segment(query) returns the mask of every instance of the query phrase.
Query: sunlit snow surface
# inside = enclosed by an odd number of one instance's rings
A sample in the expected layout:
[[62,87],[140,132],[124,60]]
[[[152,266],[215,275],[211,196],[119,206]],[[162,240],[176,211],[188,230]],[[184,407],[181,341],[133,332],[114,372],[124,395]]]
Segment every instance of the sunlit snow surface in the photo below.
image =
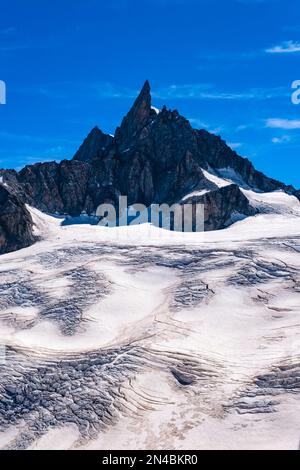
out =
[[179,234],[166,232],[147,225],[118,229],[83,226],[60,227],[58,220],[31,209],[40,239],[33,247],[0,257],[0,343],[5,354],[0,363],[0,447],[16,449],[129,449],[296,449],[300,446],[300,226],[299,203],[293,198],[280,193],[260,195],[248,191],[247,197],[268,208],[277,206],[274,211],[238,222],[226,230],[201,234]]

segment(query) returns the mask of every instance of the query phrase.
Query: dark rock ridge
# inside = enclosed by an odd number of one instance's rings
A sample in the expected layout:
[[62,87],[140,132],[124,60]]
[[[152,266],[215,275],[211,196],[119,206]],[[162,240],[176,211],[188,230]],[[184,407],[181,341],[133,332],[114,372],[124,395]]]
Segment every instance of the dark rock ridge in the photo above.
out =
[[204,218],[205,230],[217,230],[228,226],[236,220],[244,216],[251,216],[256,214],[258,212],[253,208],[252,208],[246,196],[242,193],[237,185],[232,184],[205,193],[199,196],[192,196],[184,199],[184,203],[198,203],[204,205]]
[[266,192],[270,192],[281,189],[289,194],[293,194],[300,200],[300,192],[290,185],[286,185],[274,179],[267,177],[261,172],[257,171],[249,160],[240,156],[227,145],[220,137],[210,133],[205,130],[197,130],[198,142],[198,147],[201,154],[205,155],[206,167],[214,169],[216,173],[223,169],[231,169],[236,172],[238,179],[238,184],[243,187],[249,187],[255,190]]
[[0,254],[26,247],[30,245],[34,242],[34,238],[32,229],[33,227],[33,222],[31,216],[24,203],[15,195],[10,192],[4,185],[0,183]]
[[72,215],[76,215],[84,208],[88,183],[92,173],[92,168],[90,164],[74,160],[70,161],[64,160],[58,164],[57,162],[41,163],[26,167],[19,172],[17,179],[18,183],[24,191],[27,202],[32,205],[45,212],[54,213],[66,213]]
[[[0,170],[0,174],[14,194],[18,194],[21,199],[45,212],[65,214],[77,216],[84,212],[94,214],[99,204],[110,201],[117,206],[119,195],[127,195],[129,204],[142,203],[148,206],[153,203],[167,203],[171,204],[182,201],[183,197],[194,191],[207,190],[201,199],[206,206],[206,230],[218,229],[226,226],[236,213],[247,216],[255,213],[239,187],[249,187],[256,191],[268,192],[280,189],[299,198],[300,192],[293,188],[268,177],[254,168],[250,161],[237,155],[221,138],[206,131],[193,129],[189,122],[176,111],[169,110],[165,107],[159,112],[152,108],[149,82],[147,80],[129,112],[117,129],[114,137],[105,134],[95,127],[85,140],[72,160],[68,161],[43,163],[27,166],[19,172]],[[222,177],[228,175],[235,184],[221,189],[204,175],[203,169]]]

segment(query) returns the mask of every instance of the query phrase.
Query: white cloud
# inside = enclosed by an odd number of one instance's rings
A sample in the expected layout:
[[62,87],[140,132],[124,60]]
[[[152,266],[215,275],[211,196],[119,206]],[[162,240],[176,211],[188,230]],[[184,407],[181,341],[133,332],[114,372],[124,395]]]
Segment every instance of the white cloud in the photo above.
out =
[[188,118],[189,122],[194,126],[195,126],[200,129],[205,129],[209,127],[209,124],[197,118]]
[[242,124],[237,126],[235,130],[238,132],[246,130],[254,127],[254,124],[252,123],[250,124]]
[[152,93],[153,97],[164,100],[169,99],[190,99],[213,100],[235,101],[258,100],[264,100],[286,96],[289,96],[285,88],[280,87],[274,88],[256,88],[239,91],[227,91],[217,90],[212,84],[199,83],[201,84],[194,84],[172,85],[166,88],[159,89]]
[[165,88],[162,88],[152,92],[153,97],[160,99],[164,99],[177,98],[175,99],[199,98],[203,97],[207,92],[209,90],[213,88],[213,85],[205,83],[196,83],[194,84],[187,84],[177,85],[173,84]]
[[204,84],[194,84],[190,85],[173,85],[167,88],[159,90],[153,93],[153,96],[160,99],[200,99],[207,100],[205,99],[216,100],[245,100],[255,98],[255,93],[250,91],[243,92],[239,93],[233,92],[226,92],[210,90],[211,86]]
[[209,125],[208,123],[201,120],[197,118],[190,118],[188,119],[192,126],[193,126],[198,129],[204,129],[214,134],[219,134],[224,131],[224,127],[223,126],[219,126],[214,128]]
[[291,137],[287,135],[284,135],[280,137],[276,137],[272,138],[272,143],[277,144],[282,144],[287,143],[291,141]]
[[[254,88],[237,91],[218,90],[215,85],[210,83],[194,83],[192,84],[174,84],[164,87],[152,89],[151,92],[153,98],[165,101],[173,99],[179,100],[184,99],[236,101],[258,100],[259,101],[284,97],[290,97],[290,92],[284,87],[262,88]],[[118,99],[122,98],[131,99],[135,99],[139,93],[139,89],[128,88],[112,83],[93,83],[90,86],[98,98]],[[46,94],[47,90],[43,89],[43,93]]]
[[232,143],[228,142],[227,144],[230,148],[234,150],[240,148],[243,144],[238,142],[236,143]]
[[137,97],[139,93],[139,89],[130,89],[123,87],[117,87],[119,86],[112,84],[114,83],[101,83],[103,84],[99,84],[93,85],[99,98],[128,98],[133,99]]
[[271,118],[273,119],[268,119],[266,122],[266,127],[271,128],[285,129],[287,130],[300,129],[300,120],[293,120],[285,119]]
[[276,54],[293,53],[300,52],[300,42],[296,42],[291,40],[290,41],[286,41],[278,45],[271,48],[266,49],[267,54],[268,53]]

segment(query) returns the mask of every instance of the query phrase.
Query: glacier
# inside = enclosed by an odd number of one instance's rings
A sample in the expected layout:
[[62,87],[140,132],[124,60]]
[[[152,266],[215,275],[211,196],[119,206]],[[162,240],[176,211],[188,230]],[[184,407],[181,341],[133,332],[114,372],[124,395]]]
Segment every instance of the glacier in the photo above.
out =
[[0,257],[0,448],[11,449],[298,449],[300,434],[299,416],[300,412],[300,203],[296,198],[280,191],[272,193],[258,193],[243,188],[248,198],[262,209],[260,214],[237,222],[223,230],[200,233],[174,233],[146,224],[131,227],[109,228],[85,225],[62,226],[60,220],[29,207],[39,241],[30,247]]

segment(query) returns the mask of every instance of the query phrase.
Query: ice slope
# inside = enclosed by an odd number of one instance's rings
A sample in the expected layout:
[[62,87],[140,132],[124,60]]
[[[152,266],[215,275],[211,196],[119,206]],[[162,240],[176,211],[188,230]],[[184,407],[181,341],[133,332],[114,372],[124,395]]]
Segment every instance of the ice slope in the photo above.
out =
[[75,448],[112,449],[140,448],[151,449],[298,449],[300,434],[299,416],[300,410],[300,219],[294,198],[278,193],[263,195],[245,190],[248,197],[272,211],[241,221],[222,231],[197,234],[181,234],[166,231],[147,225],[116,229],[87,226],[61,226],[61,221],[30,208],[40,240],[32,247],[0,257],[0,343],[5,353],[0,364],[0,448],[65,449]]

